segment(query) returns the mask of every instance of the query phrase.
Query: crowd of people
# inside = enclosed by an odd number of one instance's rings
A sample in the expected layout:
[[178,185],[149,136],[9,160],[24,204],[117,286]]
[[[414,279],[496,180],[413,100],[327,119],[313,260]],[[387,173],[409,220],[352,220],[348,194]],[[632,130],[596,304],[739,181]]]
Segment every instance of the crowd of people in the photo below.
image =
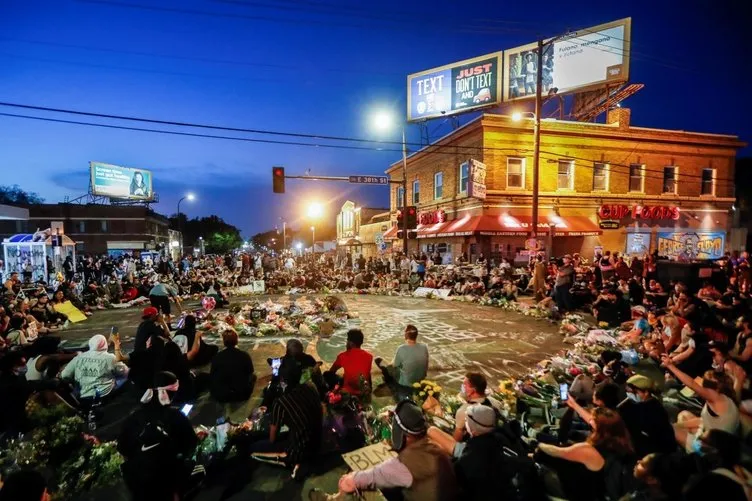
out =
[[[380,372],[396,403],[391,422],[391,443],[398,456],[368,470],[342,476],[337,495],[314,491],[310,497],[324,499],[376,488],[400,493],[406,499],[533,499],[546,493],[573,500],[695,500],[723,492],[726,500],[750,499],[752,477],[745,468],[752,401],[749,382],[752,359],[749,268],[746,254],[723,259],[718,274],[695,291],[683,282],[659,284],[655,256],[629,261],[607,252],[588,265],[577,254],[548,262],[538,255],[521,274],[505,259],[497,265],[481,255],[474,264],[461,255],[456,263],[443,263],[440,256],[371,258],[324,255],[315,260],[258,253],[150,262],[130,257],[89,257],[51,277],[50,283],[26,283],[14,273],[3,285],[0,312],[0,432],[5,439],[29,431],[26,401],[36,395],[46,404],[62,402],[94,421],[93,410],[128,393],[139,395],[140,405],[125,419],[117,446],[125,460],[122,477],[135,498],[176,499],[197,486],[204,473],[189,457],[198,440],[188,418],[176,408],[205,392],[221,404],[245,402],[252,396],[257,376],[249,354],[238,348],[238,335],[229,330],[222,333],[222,349],[205,341],[192,313],[173,323],[172,308],[189,296],[213,297],[219,308],[234,300],[228,291],[264,279],[267,292],[323,289],[408,292],[419,287],[451,290],[450,294],[516,299],[523,293],[562,312],[585,309],[600,326],[617,328],[620,347],[633,349],[662,380],[630,371],[618,351],[605,351],[590,374],[582,375],[562,398],[558,426],[530,434],[523,405],[515,419],[503,418],[499,404],[487,395],[489,383],[483,374],[469,372],[458,389],[464,403],[455,413],[453,431],[432,427],[425,411],[410,398],[428,373],[430,352],[413,324],[404,327],[404,342],[387,362],[362,349],[368,331],[349,330],[345,349],[323,373],[321,363],[305,352],[299,339],[289,339],[283,358],[269,361],[274,375],[262,398],[269,430],[248,434],[238,448],[248,455],[276,458],[301,476],[316,459],[323,439],[323,404],[338,388],[365,403],[373,391],[372,369]],[[60,347],[67,320],[54,306],[67,301],[86,313],[140,299],[146,303],[131,351],[125,351],[118,332],[94,335],[85,349],[67,352]],[[33,472],[23,470],[3,479],[0,499],[43,499],[48,494]],[[661,401],[662,392],[678,389],[700,402],[697,412],[681,411]]]

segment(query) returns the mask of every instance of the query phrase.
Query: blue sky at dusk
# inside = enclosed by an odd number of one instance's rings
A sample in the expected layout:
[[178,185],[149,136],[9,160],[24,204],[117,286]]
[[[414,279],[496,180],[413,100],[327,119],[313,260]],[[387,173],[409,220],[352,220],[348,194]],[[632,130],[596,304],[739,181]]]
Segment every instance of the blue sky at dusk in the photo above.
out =
[[[426,2],[315,0],[0,0],[0,101],[175,121],[322,135],[399,140],[399,130],[383,137],[368,126],[374,110],[389,108],[403,120],[406,106],[405,75],[458,60],[523,45],[537,39],[632,16],[631,81],[644,83],[646,88],[623,104],[631,108],[633,125],[733,134],[752,141],[752,107],[746,93],[752,78],[749,60],[751,14],[745,1],[525,2]],[[180,206],[191,217],[215,213],[241,228],[246,236],[272,227],[281,215],[297,227],[307,199],[330,201],[330,216],[347,196],[362,205],[388,206],[387,189],[378,187],[357,190],[350,184],[288,181],[288,193],[282,196],[271,193],[270,166],[284,164],[289,175],[309,172],[320,175],[379,174],[400,155],[395,151],[332,149],[175,136],[56,123],[0,116],[0,184],[17,184],[55,202],[87,192],[89,160],[153,170],[160,201],[154,208],[164,214],[174,213],[178,198],[190,190],[198,201]],[[169,129],[163,127],[0,107],[0,112],[131,126]],[[195,130],[191,132],[287,141],[321,142],[316,140]],[[436,121],[428,125],[434,139],[450,131],[449,124]],[[419,142],[418,127],[408,126],[408,141]]]

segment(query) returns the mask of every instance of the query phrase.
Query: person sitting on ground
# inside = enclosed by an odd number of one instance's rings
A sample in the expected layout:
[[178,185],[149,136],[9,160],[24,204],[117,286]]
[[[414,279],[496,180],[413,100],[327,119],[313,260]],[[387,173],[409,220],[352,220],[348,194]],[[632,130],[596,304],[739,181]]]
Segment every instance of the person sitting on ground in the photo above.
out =
[[711,341],[708,345],[713,358],[713,370],[725,373],[732,380],[735,398],[737,402],[741,402],[744,389],[746,385],[747,375],[743,367],[731,358],[728,347],[724,344],[716,341]]
[[737,435],[716,429],[705,432],[701,437],[695,448],[695,452],[701,455],[702,472],[690,480],[685,488],[683,499],[687,501],[703,501],[714,498],[721,493],[723,501],[742,501],[749,500],[752,496],[752,474],[741,465],[741,455],[742,445]]
[[150,306],[143,309],[142,321],[138,327],[134,342],[134,351],[141,351],[146,349],[146,344],[148,339],[154,336],[161,336],[166,338],[170,337],[169,332],[169,328],[157,308]]
[[620,334],[619,341],[623,343],[628,343],[634,345],[639,344],[650,332],[650,326],[647,320],[647,310],[642,306],[634,306],[632,310],[633,325],[629,330]]
[[566,447],[560,447],[543,443],[538,445],[534,458],[537,462],[545,465],[556,471],[567,499],[582,501],[602,500],[607,494],[616,499],[625,493],[607,493],[603,469],[608,461],[626,464],[630,462],[633,450],[629,434],[623,421],[616,411],[598,407],[593,413],[593,418],[591,422],[592,432],[587,441]]
[[134,499],[166,500],[182,499],[181,495],[192,485],[191,477],[195,471],[192,463],[188,461],[193,454],[198,443],[198,439],[188,418],[177,409],[170,406],[170,392],[176,392],[179,387],[177,376],[168,372],[158,372],[155,377],[151,388],[147,390],[141,398],[142,406],[126,419],[117,441],[117,449],[126,461],[121,467],[125,483]]
[[[198,367],[210,363],[219,350],[218,346],[206,343],[201,336],[198,353],[188,359],[190,367]],[[184,336],[186,340],[186,346],[189,351],[192,348],[197,334],[197,321],[194,315],[190,314],[184,317],[183,325],[175,332],[174,341],[177,342],[179,336]]]
[[24,347],[28,346],[32,343],[26,338],[25,329],[26,321],[24,316],[20,314],[13,314],[10,320],[9,329],[4,337],[6,346]]
[[637,456],[643,457],[651,453],[671,453],[676,451],[676,444],[673,434],[673,429],[667,411],[656,397],[655,383],[649,378],[642,375],[634,375],[627,380],[628,398],[619,405],[618,410],[630,434]]
[[690,322],[686,322],[681,330],[680,337],[681,342],[673,352],[668,355],[673,364],[677,366],[679,370],[693,377],[699,376],[706,370],[711,368],[712,360],[707,347],[705,336],[697,331],[694,324]]
[[[398,404],[393,414],[391,439],[393,450],[397,451],[398,456],[366,470],[347,474],[339,479],[339,494],[348,494],[371,489],[399,489],[403,499],[407,500],[434,501],[452,501],[456,499],[459,491],[455,474],[449,457],[428,440],[426,420],[421,409],[413,401],[405,400]],[[308,497],[313,501],[322,501],[333,498],[315,489]]]
[[49,501],[52,499],[47,487],[47,483],[44,476],[36,470],[25,469],[21,469],[10,474],[7,478],[0,481],[0,501]]
[[92,337],[88,342],[89,350],[78,354],[66,365],[61,374],[61,379],[75,382],[80,398],[89,398],[114,396],[127,380],[128,368],[124,363],[116,361],[116,356],[108,352],[108,342],[104,336],[99,334]]
[[680,447],[684,447],[687,452],[692,452],[703,432],[712,429],[719,429],[734,434],[738,432],[740,420],[739,411],[734,401],[733,384],[730,379],[724,372],[706,371],[702,379],[702,384],[697,384],[694,379],[677,368],[668,356],[663,356],[662,365],[672,373],[676,378],[705,402],[699,418],[686,410],[679,413],[678,420],[674,427],[675,437]]
[[426,378],[429,362],[428,346],[417,342],[418,328],[411,324],[406,326],[404,334],[405,343],[397,348],[393,362],[390,366],[383,366],[381,357],[377,357],[374,362],[381,370],[386,384],[393,386],[397,400],[401,400],[403,396],[411,396],[414,384]]
[[455,428],[452,436],[436,427],[430,427],[428,431],[428,438],[447,454],[456,459],[460,457],[463,450],[467,445],[466,439],[467,435],[466,425],[468,408],[472,405],[478,404],[485,405],[493,409],[496,415],[500,415],[501,403],[486,395],[487,382],[484,375],[471,372],[466,374],[460,389],[460,397],[464,402],[458,409],[455,415]]
[[[284,459],[284,462],[293,468],[293,476],[297,475],[299,467],[313,460],[318,453],[321,442],[323,417],[323,411],[321,403],[321,396],[310,378],[305,382],[301,382],[307,372],[313,371],[310,367],[304,368],[291,357],[283,360],[279,369],[280,384],[285,387],[284,394],[276,399],[272,406],[268,440],[263,440],[251,444],[250,451],[258,456]],[[286,435],[280,431],[284,425],[290,430]]]
[[654,453],[645,456],[636,463],[633,474],[637,484],[634,489],[623,497],[619,501],[669,501],[681,499],[682,482],[676,471],[680,467],[678,459],[674,455],[668,454]]
[[370,394],[372,386],[371,379],[371,368],[373,360],[373,355],[365,350],[361,349],[364,339],[363,332],[359,329],[350,329],[347,334],[346,350],[338,354],[338,355],[331,367],[324,375],[330,387],[334,386],[332,383],[337,380],[336,372],[340,369],[344,369],[343,383],[342,386],[343,391],[352,395]]
[[60,344],[60,338],[47,336],[41,338],[34,343],[29,352],[29,357],[27,361],[27,371],[25,376],[28,381],[34,381],[51,380],[56,378],[61,368],[77,355],[74,353],[61,353],[57,350]]
[[210,389],[212,397],[220,403],[245,402],[251,396],[256,378],[254,372],[253,363],[248,353],[237,348],[238,336],[236,332],[228,329],[221,333],[225,349],[221,351],[213,358],[210,371]]

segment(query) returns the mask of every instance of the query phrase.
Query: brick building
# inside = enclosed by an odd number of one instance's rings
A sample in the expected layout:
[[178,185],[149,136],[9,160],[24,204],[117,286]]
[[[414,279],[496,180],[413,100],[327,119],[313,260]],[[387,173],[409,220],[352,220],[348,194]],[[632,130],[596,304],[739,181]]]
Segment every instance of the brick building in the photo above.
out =
[[[609,112],[606,124],[545,120],[541,122],[538,245],[555,255],[578,252],[589,259],[598,248],[634,255],[658,248],[660,254],[676,256],[686,251],[699,258],[718,258],[725,251],[734,208],[734,166],[736,151],[745,145],[735,136],[632,127],[629,109],[617,108]],[[516,122],[504,115],[485,114],[408,157],[408,204],[419,207],[418,239],[410,241],[410,250],[449,252],[453,258],[464,252],[471,258],[483,252],[486,256],[525,259],[525,241],[531,232],[533,165],[533,119]],[[392,185],[390,199],[393,214],[402,205],[400,185]],[[400,161],[391,165],[386,173],[396,179],[402,179],[402,166]],[[385,238],[396,239],[397,228],[391,227]],[[474,170],[480,171],[480,186],[471,179]]]
[[348,200],[343,205],[336,219],[337,223],[337,243],[338,253],[343,254],[350,251],[354,256],[362,254],[365,258],[378,255],[382,251],[383,233],[389,229],[390,210],[386,208],[379,208],[357,207],[355,203]]
[[138,250],[153,250],[162,246],[170,248],[169,222],[167,218],[143,206],[92,205],[65,204],[37,204],[28,207],[28,220],[4,221],[0,219],[0,236],[5,237],[18,233],[32,233],[39,229],[50,229],[52,221],[63,221],[65,234],[76,242],[76,251],[85,253],[132,252]]

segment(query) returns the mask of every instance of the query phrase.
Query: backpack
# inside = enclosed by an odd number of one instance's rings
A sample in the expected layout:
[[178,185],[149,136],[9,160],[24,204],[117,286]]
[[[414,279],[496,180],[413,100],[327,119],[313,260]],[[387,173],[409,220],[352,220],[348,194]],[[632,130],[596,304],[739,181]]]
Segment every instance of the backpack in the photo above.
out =
[[179,469],[181,462],[164,423],[160,418],[156,417],[146,419],[136,437],[137,447],[134,452],[123,465],[123,474],[128,483],[134,482],[138,483],[155,482],[161,478],[170,477],[169,471]]
[[605,464],[603,468],[604,492],[604,499],[607,501],[614,501],[618,500],[623,496],[637,487],[633,472],[634,464],[634,457],[619,455],[612,453],[601,453],[605,460]]

